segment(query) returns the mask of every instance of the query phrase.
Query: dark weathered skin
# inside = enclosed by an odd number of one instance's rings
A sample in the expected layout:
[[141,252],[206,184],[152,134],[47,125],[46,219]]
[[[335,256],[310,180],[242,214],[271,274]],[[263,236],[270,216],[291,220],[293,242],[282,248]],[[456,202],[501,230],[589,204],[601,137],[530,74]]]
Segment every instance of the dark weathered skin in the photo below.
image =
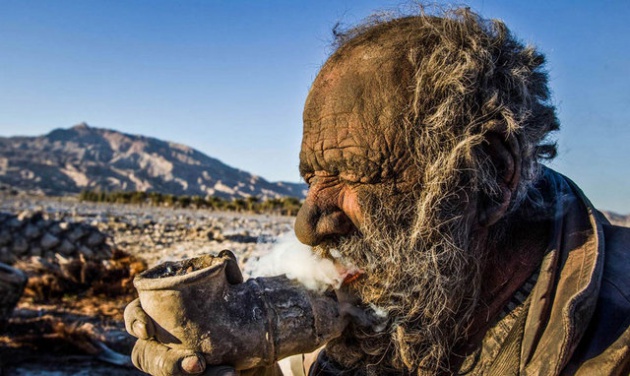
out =
[[389,194],[403,193],[419,182],[421,177],[410,156],[406,137],[402,131],[400,114],[406,100],[400,91],[383,90],[387,88],[395,89],[397,85],[393,82],[396,77],[405,74],[400,71],[401,67],[380,56],[380,52],[359,47],[349,57],[342,60],[331,59],[316,78],[305,105],[303,137],[300,155],[300,172],[309,186],[309,193],[297,218],[295,230],[298,237],[304,244],[317,245],[326,237],[346,235],[361,228],[364,215],[360,204],[364,195],[387,189]]

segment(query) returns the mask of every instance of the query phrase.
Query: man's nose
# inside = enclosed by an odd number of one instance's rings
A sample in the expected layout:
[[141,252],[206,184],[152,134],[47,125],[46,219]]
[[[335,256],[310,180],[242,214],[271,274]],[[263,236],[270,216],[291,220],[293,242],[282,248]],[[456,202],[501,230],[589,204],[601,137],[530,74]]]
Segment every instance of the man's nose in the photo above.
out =
[[337,207],[327,207],[323,208],[307,198],[297,215],[295,226],[295,232],[298,239],[303,243],[312,246],[316,246],[326,239],[351,233],[355,228],[352,222],[349,218],[342,210]]

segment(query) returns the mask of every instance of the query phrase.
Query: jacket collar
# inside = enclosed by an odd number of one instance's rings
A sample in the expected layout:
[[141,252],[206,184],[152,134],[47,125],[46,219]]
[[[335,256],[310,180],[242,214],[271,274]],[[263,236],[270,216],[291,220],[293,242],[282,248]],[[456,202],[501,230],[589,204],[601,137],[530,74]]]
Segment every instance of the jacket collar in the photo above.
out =
[[523,340],[521,348],[521,370],[523,374],[559,374],[566,365],[584,333],[594,312],[603,271],[604,251],[604,243],[603,230],[596,211],[580,189],[569,179],[549,169],[544,169],[545,181],[554,192],[554,203],[556,216],[552,241],[542,263],[537,282],[530,296],[531,300],[525,324]]

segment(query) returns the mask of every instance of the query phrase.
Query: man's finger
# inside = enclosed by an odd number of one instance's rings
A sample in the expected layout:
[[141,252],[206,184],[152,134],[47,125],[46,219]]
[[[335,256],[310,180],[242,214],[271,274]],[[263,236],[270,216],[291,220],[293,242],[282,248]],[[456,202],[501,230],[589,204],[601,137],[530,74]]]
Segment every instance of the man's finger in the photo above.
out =
[[202,357],[197,355],[194,351],[173,349],[152,340],[138,340],[133,348],[131,358],[134,365],[141,370],[154,376],[167,376],[172,375],[176,376],[197,375],[201,375],[205,370],[205,361]]
[[153,322],[149,316],[145,313],[140,304],[140,299],[136,299],[128,304],[124,312],[125,328],[130,334],[140,339],[150,339],[154,334],[154,327]]

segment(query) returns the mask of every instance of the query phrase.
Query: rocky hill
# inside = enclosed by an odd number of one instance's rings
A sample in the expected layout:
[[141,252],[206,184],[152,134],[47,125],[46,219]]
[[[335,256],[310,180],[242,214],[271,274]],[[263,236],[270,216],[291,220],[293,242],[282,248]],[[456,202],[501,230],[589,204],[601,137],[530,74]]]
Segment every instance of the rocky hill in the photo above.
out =
[[307,186],[297,183],[269,182],[262,178],[232,167],[187,146],[142,136],[126,134],[112,130],[95,128],[83,123],[68,129],[56,129],[46,135],[35,137],[0,137],[0,183],[16,189],[51,195],[75,194],[83,190],[122,191],[152,191],[177,195],[213,195],[225,198],[256,196],[270,198],[288,196],[303,198]]
[[615,225],[627,227],[630,227],[630,214],[624,215],[613,212],[607,211],[603,211],[603,213],[610,222]]

